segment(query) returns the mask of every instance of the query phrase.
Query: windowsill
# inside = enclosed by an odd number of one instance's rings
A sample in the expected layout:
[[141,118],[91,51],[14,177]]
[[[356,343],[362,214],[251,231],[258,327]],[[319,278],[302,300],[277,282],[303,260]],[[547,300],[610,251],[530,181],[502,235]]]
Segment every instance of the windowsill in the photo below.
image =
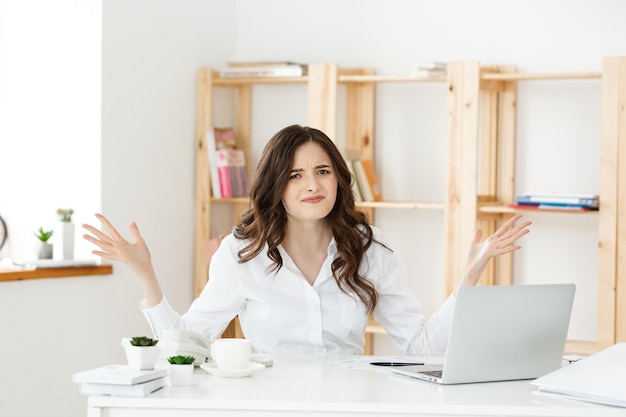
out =
[[108,275],[112,274],[112,265],[108,264],[104,264],[102,265],[73,267],[55,268],[42,268],[32,269],[10,270],[0,270],[0,282],[30,279],[53,278],[59,278],[81,276],[104,275]]

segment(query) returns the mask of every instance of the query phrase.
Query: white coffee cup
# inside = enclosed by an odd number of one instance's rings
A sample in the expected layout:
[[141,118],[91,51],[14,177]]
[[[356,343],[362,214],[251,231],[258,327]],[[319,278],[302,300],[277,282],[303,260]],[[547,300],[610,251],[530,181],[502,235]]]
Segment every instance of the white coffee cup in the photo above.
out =
[[249,340],[237,338],[223,338],[214,341],[211,346],[211,354],[212,358],[216,363],[217,367],[221,369],[242,369],[247,367],[250,361],[251,351],[251,344]]

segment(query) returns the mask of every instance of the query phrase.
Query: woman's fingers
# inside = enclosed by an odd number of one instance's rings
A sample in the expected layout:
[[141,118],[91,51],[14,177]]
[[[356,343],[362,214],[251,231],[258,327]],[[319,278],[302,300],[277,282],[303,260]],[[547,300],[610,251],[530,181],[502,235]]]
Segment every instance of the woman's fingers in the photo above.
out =
[[123,240],[122,236],[118,233],[117,229],[110,223],[106,217],[99,213],[98,212],[95,216],[100,220],[106,230],[109,234],[110,237],[114,240]]
[[[98,213],[96,216],[101,222],[105,229],[106,233],[91,225],[87,224],[83,224],[82,227],[92,234],[84,234],[83,238],[100,248],[101,249],[92,251],[93,254],[111,260],[122,260],[124,248],[128,246],[128,242],[122,237],[111,223],[103,215]],[[134,230],[133,235],[138,234],[138,230]]]

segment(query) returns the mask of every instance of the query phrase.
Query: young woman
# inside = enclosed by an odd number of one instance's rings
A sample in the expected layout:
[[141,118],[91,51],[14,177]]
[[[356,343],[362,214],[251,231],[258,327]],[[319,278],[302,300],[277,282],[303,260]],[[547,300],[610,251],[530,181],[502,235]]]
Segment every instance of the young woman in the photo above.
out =
[[[409,290],[397,282],[398,264],[381,231],[368,224],[365,215],[356,209],[351,187],[352,177],[338,149],[324,133],[316,129],[292,125],[276,133],[265,147],[250,188],[251,208],[231,234],[225,236],[211,260],[207,286],[182,317],[173,310],[162,293],[152,264],[149,250],[134,221],[129,227],[135,242],[127,242],[103,215],[96,215],[104,227],[103,232],[90,225],[83,226],[89,233],[83,237],[100,248],[92,253],[107,259],[125,262],[138,275],[145,297],[140,306],[157,337],[167,328],[185,328],[201,333],[211,341],[219,337],[231,320],[238,315],[244,335],[251,341],[254,351],[317,354],[362,354],[368,314],[372,313],[386,330],[397,348],[406,355],[442,355],[445,351],[455,300],[453,293],[428,321],[420,309],[420,302]],[[529,221],[516,224],[521,217],[517,214],[481,243],[481,230],[477,231],[469,250],[467,267],[458,286],[476,285],[483,270],[492,257],[519,250],[516,241],[528,232]]]

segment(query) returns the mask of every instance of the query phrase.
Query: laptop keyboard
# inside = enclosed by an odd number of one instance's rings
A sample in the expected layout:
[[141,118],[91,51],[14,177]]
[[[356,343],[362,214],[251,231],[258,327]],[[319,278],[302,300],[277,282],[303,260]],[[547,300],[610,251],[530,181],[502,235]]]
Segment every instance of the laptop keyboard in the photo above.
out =
[[420,371],[420,373],[435,377],[440,378],[442,377],[442,370],[434,370],[432,371]]

